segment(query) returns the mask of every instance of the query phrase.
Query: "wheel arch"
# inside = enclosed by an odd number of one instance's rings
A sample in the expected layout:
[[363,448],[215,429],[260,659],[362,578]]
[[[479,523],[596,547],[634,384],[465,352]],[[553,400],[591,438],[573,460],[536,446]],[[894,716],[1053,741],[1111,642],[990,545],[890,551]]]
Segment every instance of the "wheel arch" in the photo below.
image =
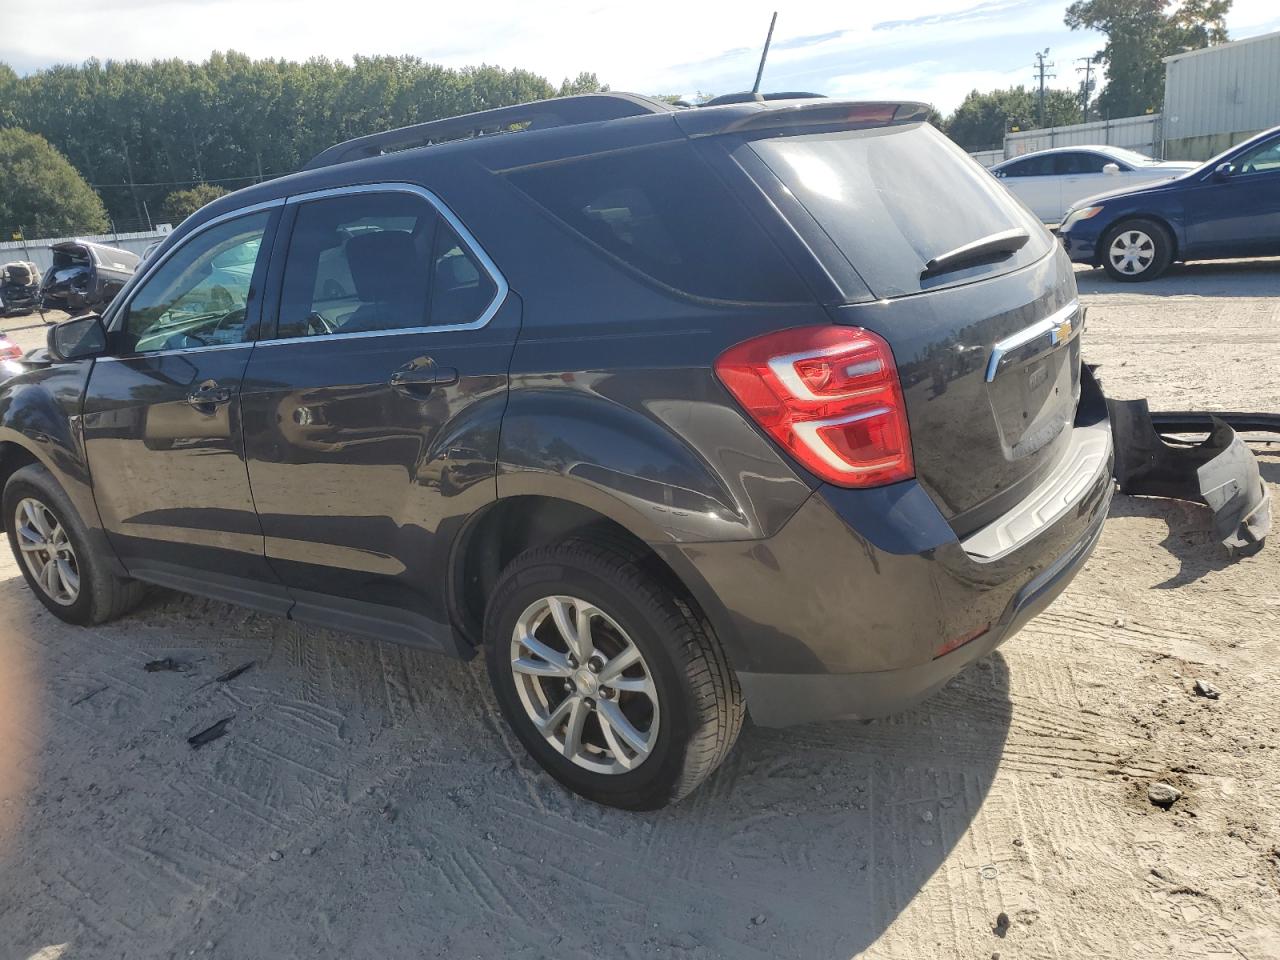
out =
[[[47,464],[32,450],[20,442],[8,438],[0,440],[0,491],[1,493],[11,477],[19,470],[29,465],[38,464],[48,468]],[[7,530],[8,517],[0,510],[0,531]]]
[[502,570],[519,554],[532,548],[576,537],[606,543],[670,587],[711,628],[732,665],[734,657],[727,616],[717,616],[713,604],[701,602],[707,588],[693,569],[679,570],[671,564],[672,553],[655,549],[634,526],[583,503],[573,500],[541,494],[523,494],[498,499],[474,515],[456,538],[450,560],[448,578],[448,604],[451,621],[463,638],[475,647],[482,646],[482,626],[487,599]]
[[1156,223],[1165,230],[1172,243],[1170,263],[1177,261],[1182,242],[1181,236],[1168,217],[1161,213],[1141,211],[1126,212],[1114,217],[1108,221],[1098,234],[1097,264],[1100,265],[1104,262],[1108,237],[1117,226],[1129,220],[1146,220]]

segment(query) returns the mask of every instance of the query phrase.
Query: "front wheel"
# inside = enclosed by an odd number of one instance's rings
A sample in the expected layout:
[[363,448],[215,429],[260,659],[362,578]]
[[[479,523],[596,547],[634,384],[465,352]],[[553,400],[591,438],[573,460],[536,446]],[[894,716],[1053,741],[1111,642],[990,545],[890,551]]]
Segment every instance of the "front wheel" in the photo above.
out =
[[145,593],[143,584],[115,576],[103,558],[94,553],[87,530],[65,492],[45,467],[34,463],[16,471],[4,487],[2,506],[7,534],[15,558],[31,590],[47,609],[64,621],[78,625],[98,624],[121,615],[137,604]]
[[1122,222],[1107,232],[1103,239],[1103,265],[1107,273],[1114,279],[1126,282],[1152,280],[1164,273],[1172,261],[1173,245],[1169,232],[1160,224],[1147,219],[1133,219]]
[[536,761],[566,787],[595,802],[628,809],[653,809],[679,800],[701,783],[725,758],[740,731],[745,710],[737,680],[710,629],[673,588],[635,559],[602,544],[576,540],[524,552],[503,571],[487,607],[485,630],[487,664],[498,703],[510,726]]

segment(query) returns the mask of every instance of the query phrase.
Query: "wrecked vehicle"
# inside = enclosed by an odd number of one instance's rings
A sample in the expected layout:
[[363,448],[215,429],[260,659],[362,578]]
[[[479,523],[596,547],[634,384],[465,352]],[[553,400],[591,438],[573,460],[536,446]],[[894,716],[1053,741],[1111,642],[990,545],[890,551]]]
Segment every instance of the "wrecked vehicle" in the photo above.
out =
[[107,310],[52,327],[45,359],[0,385],[0,518],[28,587],[53,615],[71,624],[98,624],[130,610],[150,582],[465,659],[485,655],[495,701],[518,739],[549,775],[590,800],[631,809],[658,807],[687,795],[727,757],[749,710],[758,726],[892,714],[928,696],[1016,633],[1064,590],[1097,545],[1113,492],[1112,435],[1102,391],[1080,357],[1084,318],[1068,257],[1026,208],[926,121],[926,104],[802,100],[741,102],[682,111],[652,99],[609,93],[521,105],[365,137],[324,151],[302,173],[223,196],[186,220]]
[[45,275],[41,289],[41,306],[45,309],[58,309],[73,313],[106,308],[133,275],[141,259],[128,251],[83,240],[68,240],[52,246],[53,264]]
[[40,290],[41,276],[39,269],[34,263],[27,261],[13,261],[0,266],[0,316],[7,316],[11,314],[29,312],[38,306]]

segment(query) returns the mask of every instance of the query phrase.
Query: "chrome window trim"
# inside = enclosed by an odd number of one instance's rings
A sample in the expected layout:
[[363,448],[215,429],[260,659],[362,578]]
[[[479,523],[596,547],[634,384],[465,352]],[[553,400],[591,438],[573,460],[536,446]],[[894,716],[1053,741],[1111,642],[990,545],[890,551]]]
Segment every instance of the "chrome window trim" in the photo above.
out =
[[[1010,352],[1028,344],[1038,338],[1052,333],[1065,322],[1074,318],[1080,309],[1080,299],[1076,298],[1052,314],[996,343],[993,348],[987,365],[985,379],[987,383],[993,382],[998,371],[1001,359]],[[1073,332],[1078,324],[1072,323]]]
[[256,344],[251,339],[228,344],[213,344],[190,347],[178,347],[161,350],[138,352],[117,356],[111,355],[98,357],[96,362],[119,362],[130,360],[179,354],[185,355],[200,352],[208,352],[240,348],[251,348]]
[[429,190],[416,184],[392,181],[339,187],[290,196],[286,199],[289,207],[319,199],[356,194],[385,193],[407,193],[423,198],[454,231],[464,245],[485,271],[495,285],[495,295],[488,305],[475,320],[460,324],[418,326],[371,331],[360,331],[265,339],[257,341],[257,346],[269,347],[293,343],[306,343],[333,340],[474,330],[485,327],[506,301],[510,286],[497,266],[473,235],[439,197]]
[[[161,257],[153,262],[143,264],[146,268],[141,274],[137,274],[125,293],[108,310],[109,316],[105,318],[105,326],[108,332],[118,332],[117,322],[127,311],[138,290],[147,283],[157,270],[179,251],[208,230],[227,221],[284,206],[287,198],[277,198],[230,211],[213,218],[195,229]],[[132,354],[127,356],[144,356],[164,352],[168,353],[199,349],[209,349],[210,347],[195,348],[178,348],[168,351],[154,351]],[[210,345],[215,347],[228,345]],[[241,343],[252,343],[247,340]]]
[[202,352],[254,345],[264,347],[329,340],[436,333],[480,329],[487,325],[505,302],[510,287],[500,270],[475,237],[439,197],[425,187],[405,182],[391,181],[336,187],[278,198],[237,209],[217,216],[195,229],[160,258],[150,263],[131,285],[126,296],[113,303],[105,320],[107,331],[116,332],[118,320],[125,315],[137,291],[173,256],[209,229],[228,221],[268,210],[336,196],[375,193],[408,193],[424,199],[448,224],[495,284],[495,296],[477,319],[463,324],[429,325],[374,331],[360,331],[309,336],[247,340],[232,344],[218,344],[134,353],[98,358],[102,360],[120,360],[140,357]]

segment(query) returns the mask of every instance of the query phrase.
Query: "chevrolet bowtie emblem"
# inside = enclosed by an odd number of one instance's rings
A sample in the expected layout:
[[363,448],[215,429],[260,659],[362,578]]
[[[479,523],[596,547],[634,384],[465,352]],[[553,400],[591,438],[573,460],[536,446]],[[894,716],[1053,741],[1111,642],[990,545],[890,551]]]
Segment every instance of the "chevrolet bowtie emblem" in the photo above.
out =
[[1056,345],[1061,343],[1068,339],[1071,335],[1072,329],[1072,321],[1066,320],[1053,329],[1052,334],[1052,342]]

